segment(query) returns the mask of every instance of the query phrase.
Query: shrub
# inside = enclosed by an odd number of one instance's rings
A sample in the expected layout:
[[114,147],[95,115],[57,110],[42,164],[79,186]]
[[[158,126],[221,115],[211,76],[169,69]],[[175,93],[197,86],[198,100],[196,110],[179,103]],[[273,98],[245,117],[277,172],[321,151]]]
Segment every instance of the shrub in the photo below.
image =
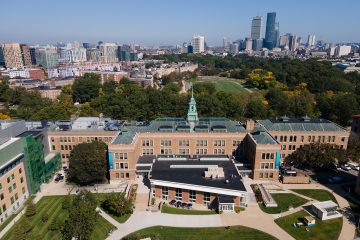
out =
[[30,217],[34,215],[35,215],[36,211],[37,211],[36,206],[33,202],[34,201],[30,201],[28,204],[27,208],[26,209],[25,215],[28,217]]
[[49,217],[47,213],[43,213],[42,217],[42,221],[45,222],[47,221]]
[[154,198],[152,198],[151,203],[153,206],[154,204],[156,199]]
[[70,199],[67,197],[65,197],[65,199],[62,204],[62,209],[69,209],[70,207]]
[[57,216],[55,216],[51,223],[49,227],[49,230],[54,231],[56,231],[60,230],[61,226],[61,224]]

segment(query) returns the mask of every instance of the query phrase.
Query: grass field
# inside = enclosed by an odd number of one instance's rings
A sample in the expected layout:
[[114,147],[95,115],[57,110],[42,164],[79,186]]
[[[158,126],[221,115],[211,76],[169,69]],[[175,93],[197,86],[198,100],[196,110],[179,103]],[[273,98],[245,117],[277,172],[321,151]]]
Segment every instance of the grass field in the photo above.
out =
[[151,239],[157,239],[161,240],[166,239],[181,239],[196,240],[205,239],[209,240],[220,239],[232,240],[233,239],[247,240],[254,239],[252,240],[262,239],[271,240],[275,240],[276,238],[272,236],[258,230],[241,226],[231,226],[229,232],[225,227],[213,228],[185,228],[165,227],[157,226],[143,229],[134,233],[136,235],[140,237],[140,238],[151,237]]
[[217,212],[213,210],[214,211],[202,211],[192,210],[180,209],[163,205],[161,211],[161,213],[177,214],[188,215],[205,215],[218,214]]
[[[55,216],[58,216],[60,221],[63,223],[68,216],[68,211],[62,209],[62,203],[64,200],[65,196],[47,196],[41,198],[39,202],[36,203],[37,211],[35,215],[29,219],[29,220],[33,227],[31,231],[27,235],[25,239],[33,239],[32,235],[40,234],[42,239],[54,239],[55,235],[62,235],[60,234],[56,234],[56,232],[48,230],[48,227]],[[103,218],[99,216],[99,219],[92,234],[91,239],[96,240],[101,240],[106,238],[108,232],[115,227]],[[3,236],[2,240],[12,239],[12,233],[13,227]],[[42,222],[41,217],[45,211],[49,216],[48,222],[44,223]],[[69,196],[73,197],[72,195]]]
[[309,232],[306,231],[306,227],[302,226],[299,228],[294,228],[293,224],[298,223],[303,221],[303,217],[310,216],[308,213],[303,210],[290,215],[285,217],[276,219],[275,221],[281,228],[287,232],[293,237],[298,240],[323,240],[338,239],[342,228],[343,220],[342,218],[328,219],[330,220],[322,221],[318,218],[315,218],[315,226],[309,227]]
[[319,201],[326,201],[331,200],[337,203],[337,201],[333,194],[332,194],[326,190],[316,189],[291,189],[291,191],[293,191],[302,195],[315,199]]
[[278,207],[265,207],[263,203],[259,203],[259,207],[266,213],[271,214],[276,214],[280,212],[284,212],[288,211],[288,207],[291,206],[294,208],[298,207],[308,202],[309,201],[305,199],[297,196],[293,194],[285,193],[274,193],[272,195],[278,205]]
[[216,90],[218,91],[233,92],[239,92],[239,93],[243,92],[247,92],[247,90],[246,90],[239,85],[233,82],[223,82],[217,81],[215,85]]

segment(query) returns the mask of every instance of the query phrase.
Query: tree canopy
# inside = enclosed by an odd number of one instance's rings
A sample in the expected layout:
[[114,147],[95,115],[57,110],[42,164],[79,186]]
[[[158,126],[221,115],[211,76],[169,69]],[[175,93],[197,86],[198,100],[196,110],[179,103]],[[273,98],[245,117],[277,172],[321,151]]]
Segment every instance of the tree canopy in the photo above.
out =
[[99,181],[103,180],[106,176],[108,166],[106,158],[106,154],[107,145],[103,142],[95,141],[91,143],[83,143],[76,145],[73,149],[70,154],[69,161],[69,169],[68,173],[70,178],[76,178],[82,183],[86,183],[95,181]]
[[105,208],[111,213],[119,217],[127,213],[130,213],[132,204],[132,200],[125,197],[125,192],[121,193],[122,194],[112,192],[106,196],[102,204],[104,208]]
[[89,73],[85,73],[83,77],[76,79],[72,87],[73,95],[72,95],[75,102],[78,102],[83,103],[88,102],[93,98],[98,97],[100,92],[100,88],[102,88],[100,77],[100,75],[93,73],[87,74]]

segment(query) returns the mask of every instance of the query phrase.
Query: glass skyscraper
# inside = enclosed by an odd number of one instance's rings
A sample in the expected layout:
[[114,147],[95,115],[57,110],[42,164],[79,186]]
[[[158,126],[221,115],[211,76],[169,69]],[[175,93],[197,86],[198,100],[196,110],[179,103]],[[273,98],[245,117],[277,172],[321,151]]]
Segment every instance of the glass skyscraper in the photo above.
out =
[[253,40],[256,39],[261,39],[262,25],[262,17],[260,16],[255,16],[257,17],[253,17],[252,24],[251,33],[251,37]]
[[275,28],[276,12],[272,12],[267,14],[266,35],[265,33],[265,47],[269,49],[270,50],[272,50],[274,45],[275,37]]

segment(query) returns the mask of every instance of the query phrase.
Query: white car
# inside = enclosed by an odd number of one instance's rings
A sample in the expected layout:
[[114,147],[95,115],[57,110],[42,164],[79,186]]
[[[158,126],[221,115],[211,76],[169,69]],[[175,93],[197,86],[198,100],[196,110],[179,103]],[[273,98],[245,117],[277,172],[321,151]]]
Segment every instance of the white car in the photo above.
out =
[[342,169],[340,165],[335,163],[333,163],[334,170],[335,169],[339,171],[343,170]]
[[358,171],[359,171],[360,166],[358,164],[350,163],[349,161],[348,165],[349,165],[351,169]]
[[342,167],[341,168],[345,170],[349,171],[352,169],[348,166],[350,165],[344,164],[340,166]]

